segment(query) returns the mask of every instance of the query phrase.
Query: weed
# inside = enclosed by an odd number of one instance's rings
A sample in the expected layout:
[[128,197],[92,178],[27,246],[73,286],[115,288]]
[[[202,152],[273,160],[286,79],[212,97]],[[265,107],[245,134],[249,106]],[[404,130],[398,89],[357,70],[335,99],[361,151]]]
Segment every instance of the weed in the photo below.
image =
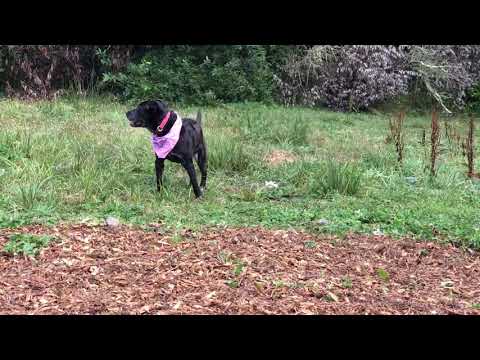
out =
[[217,256],[217,258],[221,264],[226,265],[230,264],[230,263],[232,259],[232,254],[231,254],[227,252],[221,251]]
[[401,112],[395,117],[390,119],[389,126],[390,124],[390,136],[394,143],[397,154],[397,161],[401,166],[403,162],[404,142],[404,136],[403,125],[405,117],[405,112]]
[[306,241],[305,243],[305,247],[309,249],[312,249],[316,247],[317,245],[315,241]]
[[276,288],[281,288],[286,287],[286,283],[282,280],[276,280],[272,281],[273,286]]
[[341,281],[342,287],[344,288],[348,288],[346,289],[352,288],[353,284],[351,279],[348,277],[344,277]]
[[468,133],[467,137],[465,141],[466,155],[467,155],[468,177],[472,178],[474,175],[474,163],[475,159],[474,158],[475,154],[474,137],[475,130],[474,125],[474,118],[470,117]]
[[242,273],[244,269],[246,264],[239,260],[238,260],[234,262],[236,262],[236,263],[235,267],[233,271],[234,275],[236,276],[240,276]]
[[236,280],[229,280],[225,282],[227,286],[229,286],[231,288],[238,288],[239,286],[239,282]]
[[432,113],[431,130],[431,154],[430,173],[432,177],[436,176],[437,171],[436,164],[439,153],[440,138],[441,134],[437,111]]
[[8,237],[10,238],[4,247],[4,251],[13,255],[22,254],[29,256],[36,256],[42,248],[46,247],[54,238],[50,236],[40,236],[28,234],[14,234]]
[[178,232],[175,232],[171,237],[171,243],[174,244],[179,244],[183,242],[184,241],[184,237]]
[[390,274],[385,270],[381,268],[378,268],[377,270],[377,274],[379,278],[383,281],[388,282],[390,278]]

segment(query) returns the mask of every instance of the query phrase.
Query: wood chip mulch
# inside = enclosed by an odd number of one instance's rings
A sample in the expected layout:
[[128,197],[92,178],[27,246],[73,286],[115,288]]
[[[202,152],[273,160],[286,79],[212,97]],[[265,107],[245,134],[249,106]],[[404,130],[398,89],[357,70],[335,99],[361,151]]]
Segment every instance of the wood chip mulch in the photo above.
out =
[[182,242],[177,244],[159,231],[145,231],[124,226],[112,228],[104,226],[61,225],[51,228],[32,226],[21,229],[0,230],[0,250],[12,233],[52,235],[57,238],[34,259],[0,253],[0,314],[475,314],[480,315],[480,256],[476,253],[436,243],[391,239],[387,237],[352,235],[342,240],[332,237],[319,237],[295,231],[271,231],[258,228],[216,229],[197,234],[185,232]]

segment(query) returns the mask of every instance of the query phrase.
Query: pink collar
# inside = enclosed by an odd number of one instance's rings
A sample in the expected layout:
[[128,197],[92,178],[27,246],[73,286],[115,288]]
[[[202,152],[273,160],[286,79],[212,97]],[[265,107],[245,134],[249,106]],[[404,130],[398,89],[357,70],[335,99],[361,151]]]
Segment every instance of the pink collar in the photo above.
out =
[[172,112],[168,112],[163,119],[160,124],[157,128],[158,133],[160,133],[164,130],[163,129],[167,123],[170,117],[171,113]]
[[182,127],[182,120],[177,113],[177,118],[168,134],[161,136],[153,135],[151,140],[154,152],[158,158],[163,159],[167,158],[170,153],[174,148],[179,140],[180,134]]

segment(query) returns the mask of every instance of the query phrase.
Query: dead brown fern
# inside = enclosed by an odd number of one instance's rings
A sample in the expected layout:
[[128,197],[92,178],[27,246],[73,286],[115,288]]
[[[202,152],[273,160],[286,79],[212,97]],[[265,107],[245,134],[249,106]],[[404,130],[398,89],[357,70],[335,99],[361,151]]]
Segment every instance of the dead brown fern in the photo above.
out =
[[389,122],[390,134],[387,138],[394,142],[398,162],[401,166],[403,164],[404,146],[404,134],[403,127],[405,116],[405,112],[400,112],[396,117],[390,118]]
[[423,146],[427,145],[426,144],[426,129],[424,128],[423,127],[422,131],[420,143]]
[[[91,87],[100,72],[97,50],[106,47],[93,45],[0,45],[0,66],[2,70],[0,80],[4,83],[6,95],[30,99],[53,98],[72,85],[80,93],[84,93],[85,89]],[[133,53],[135,46],[131,45],[106,46],[107,55],[109,55],[112,69],[120,68],[128,63]]]
[[467,176],[471,178],[473,178],[475,174],[474,173],[474,154],[475,150],[474,141],[474,133],[475,129],[474,124],[474,118],[470,116],[469,127],[468,132],[465,141],[465,149],[467,160],[468,172]]
[[438,114],[436,111],[432,111],[431,134],[431,158],[430,171],[432,176],[436,176],[436,170],[437,172],[436,164],[439,153],[439,151],[441,132],[438,118]]

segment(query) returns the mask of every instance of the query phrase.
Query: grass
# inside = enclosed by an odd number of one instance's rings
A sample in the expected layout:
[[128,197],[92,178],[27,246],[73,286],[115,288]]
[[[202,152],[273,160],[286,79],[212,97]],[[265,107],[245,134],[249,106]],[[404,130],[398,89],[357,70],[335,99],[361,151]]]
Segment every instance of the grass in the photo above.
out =
[[379,278],[385,282],[388,282],[390,278],[390,274],[385,270],[381,268],[377,269],[377,274]]
[[329,159],[326,169],[324,170],[313,179],[313,184],[312,189],[313,193],[317,193],[324,196],[334,193],[337,193],[345,195],[355,195],[359,192],[362,178],[362,170],[359,165],[354,166],[347,164],[340,164]]
[[[348,232],[371,233],[377,230],[392,236],[410,236],[420,239],[444,240],[480,249],[479,182],[465,176],[467,171],[462,155],[454,152],[443,136],[440,143],[437,176],[432,178],[428,171],[428,143],[425,149],[419,141],[423,127],[429,127],[431,116],[407,113],[405,120],[405,141],[403,167],[397,167],[394,145],[385,142],[390,114],[341,114],[328,111],[253,104],[238,104],[202,108],[209,155],[208,187],[203,200],[195,201],[185,173],[178,164],[166,163],[165,188],[160,194],[155,191],[154,164],[148,134],[144,130],[130,128],[125,119],[126,106],[107,98],[97,97],[88,98],[72,97],[49,102],[29,103],[6,99],[0,100],[0,227],[14,227],[34,223],[54,224],[60,221],[88,221],[101,223],[106,216],[118,217],[122,222],[135,224],[162,223],[166,228],[177,232],[185,228],[195,229],[215,225],[246,226],[259,225],[271,228],[301,228],[316,232],[343,235]],[[271,166],[264,161],[265,156],[277,149],[296,156],[296,162]],[[184,115],[195,114],[198,108],[184,107],[177,109]],[[458,127],[466,135],[466,120],[457,119]],[[264,186],[267,181],[278,183],[278,189]],[[317,225],[318,219],[328,219],[328,225]]]

